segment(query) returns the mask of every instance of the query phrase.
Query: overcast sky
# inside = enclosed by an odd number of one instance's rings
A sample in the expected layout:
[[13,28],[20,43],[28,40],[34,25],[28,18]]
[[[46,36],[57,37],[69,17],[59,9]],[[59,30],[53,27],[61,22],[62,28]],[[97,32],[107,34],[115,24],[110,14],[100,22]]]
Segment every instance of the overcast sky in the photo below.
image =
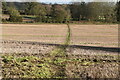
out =
[[116,2],[118,0],[37,0],[41,2],[56,3],[67,3],[76,1],[79,2],[83,1],[88,2],[93,2],[91,1],[98,2],[102,2],[100,1],[105,2]]
[[[54,3],[69,3],[75,1],[84,1],[82,0],[37,0],[41,2]],[[88,2],[90,0],[83,0]]]
[[120,0],[5,0],[3,1],[12,2],[33,2],[37,1],[38,2],[51,3],[68,3],[77,1],[78,2],[84,1],[87,2],[115,2],[120,1]]

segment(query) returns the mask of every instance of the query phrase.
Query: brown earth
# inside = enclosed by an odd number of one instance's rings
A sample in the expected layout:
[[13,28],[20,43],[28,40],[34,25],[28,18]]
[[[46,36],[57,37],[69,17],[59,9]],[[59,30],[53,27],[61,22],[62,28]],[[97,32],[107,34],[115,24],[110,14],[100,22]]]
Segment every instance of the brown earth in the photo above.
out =
[[2,36],[3,34],[3,39],[9,40],[13,40],[28,41],[32,41],[41,42],[52,43],[56,43],[60,44],[64,43],[64,42],[66,38],[67,26],[65,25],[46,25],[48,24],[42,25],[31,25],[27,24],[29,25],[25,24],[3,24],[3,30],[2,28],[3,33]]
[[[51,43],[62,44],[64,43],[66,39],[67,29],[67,25],[61,24],[44,24],[38,25],[32,24],[2,24],[3,28],[2,29],[3,33],[2,35],[3,39],[8,40],[12,40],[29,41],[33,41],[40,42]],[[70,25],[71,31],[71,45],[79,45],[96,46],[113,47],[118,47],[118,25],[76,25],[78,24],[74,25],[72,25],[74,24]]]
[[[50,45],[46,44],[40,42],[51,43],[63,44],[66,40],[67,30],[67,25],[49,24],[34,25],[26,24],[2,24],[3,26],[3,30],[2,28],[3,34],[0,36],[3,37],[2,46],[3,53],[4,53],[7,55],[8,52],[9,54],[13,53],[19,56],[30,56],[30,55],[39,57],[41,56],[45,57],[48,53],[49,54],[56,49],[57,45],[49,44]],[[119,63],[118,56],[118,52],[114,50],[113,52],[113,48],[110,52],[109,48],[103,48],[99,47],[100,49],[92,47],[70,46],[65,49],[68,59],[74,59],[71,61],[67,61],[69,62],[65,63],[65,69],[63,70],[68,78],[118,78],[119,70],[118,72]],[[71,43],[69,44],[81,45],[100,46],[109,47],[117,47],[117,45],[118,39],[117,41],[118,34],[117,36],[118,30],[118,25],[70,25],[71,31]],[[9,71],[8,70],[13,71],[9,68],[4,68],[3,66],[3,70]],[[27,53],[31,53],[32,54],[27,54]],[[4,73],[7,74],[8,74],[8,72]],[[60,72],[62,71],[57,70]],[[25,67],[27,66],[22,66]]]
[[[65,51],[67,56],[67,61],[64,61],[64,58],[62,59],[62,57],[56,56],[57,60],[59,57],[60,60],[60,57],[63,61],[61,64],[64,64],[65,66],[66,67],[62,70],[61,71],[61,66],[57,66],[57,68],[53,68],[57,71],[60,72],[65,72],[67,78],[118,78],[119,70],[118,72],[119,62],[120,62],[118,58],[118,52],[114,50],[114,51],[109,50],[108,52],[107,49],[100,49],[100,51],[97,47],[96,49],[94,48],[89,47],[89,48],[73,46],[68,46]],[[23,57],[32,56],[36,57],[35,60],[33,61],[38,63],[41,61],[44,61],[42,62],[46,63],[46,61],[43,60],[47,58],[48,58],[48,55],[50,59],[54,58],[49,56],[53,51],[56,51],[56,49],[59,49],[60,45],[44,44],[39,42],[23,41],[17,41],[5,40],[7,41],[2,41],[3,47],[2,45],[2,49],[4,54],[0,54],[2,55],[6,56],[5,57],[10,55],[10,57],[12,56],[15,58]],[[10,61],[12,62],[6,63],[4,64],[2,68],[3,72],[3,77],[8,78],[12,78],[17,76],[20,77],[17,75],[22,73],[19,71],[23,70],[23,72],[26,72],[30,70],[24,70],[21,68],[27,68],[29,67],[24,65],[19,69],[19,66],[13,61],[14,62]],[[39,61],[39,62],[37,60],[36,62],[36,58],[38,57]],[[11,64],[15,64],[14,66]],[[59,52],[56,53],[59,54]],[[35,67],[36,63],[34,65]],[[40,68],[37,69],[40,70]],[[29,77],[34,77],[32,76],[31,76]],[[57,62],[60,63],[59,61]],[[49,65],[51,64],[50,62]],[[17,70],[18,68],[19,70]],[[64,75],[63,73],[62,75]],[[9,58],[8,59],[9,61]],[[22,62],[21,63],[22,65]],[[50,68],[51,70],[51,67]],[[15,72],[17,73],[14,73]]]
[[118,25],[71,25],[72,38],[71,39],[71,44],[80,45],[94,46],[98,46],[111,47],[118,47]]

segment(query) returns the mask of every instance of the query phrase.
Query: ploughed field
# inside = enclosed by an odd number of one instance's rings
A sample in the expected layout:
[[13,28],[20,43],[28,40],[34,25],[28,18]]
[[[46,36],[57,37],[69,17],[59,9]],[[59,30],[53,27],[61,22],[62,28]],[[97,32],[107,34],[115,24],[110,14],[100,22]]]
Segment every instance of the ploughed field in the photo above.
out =
[[71,39],[71,44],[80,45],[96,46],[112,47],[118,47],[118,25],[71,25],[72,38]]
[[116,48],[114,49],[104,48],[102,49],[100,48],[76,46],[69,46],[59,45],[45,44],[38,42],[18,41],[4,40],[3,42],[2,40],[3,47],[2,45],[3,54],[1,54],[2,62],[2,76],[5,78],[118,78],[119,76],[119,65],[120,59],[119,61],[118,53]]
[[39,25],[21,24],[3,24],[3,30],[2,28],[3,34],[0,36],[4,37],[0,43],[2,44],[1,48],[2,48],[1,56],[2,60],[2,76],[5,78],[88,78],[118,78],[119,76],[119,61],[120,63],[118,52],[117,44],[118,30],[118,26],[116,25],[70,25],[70,30],[68,30],[68,26],[67,25],[55,24],[44,24]]
[[[66,39],[67,31],[67,25],[61,24],[43,24],[39,25],[21,24],[2,24],[3,28],[2,27],[3,34],[1,36],[6,40],[11,40],[26,41],[30,41],[41,42],[48,43],[63,44]],[[71,33],[70,32],[71,36],[70,44],[73,45],[79,45],[96,46],[113,47],[118,47],[118,25],[70,25]]]
[[3,33],[2,36],[3,34],[3,39],[7,40],[11,40],[26,41],[34,41],[38,42],[51,43],[55,43],[60,44],[64,43],[66,36],[67,29],[67,25],[45,25],[47,24],[43,25],[36,25],[20,24],[3,24],[2,27],[3,25],[3,30],[2,28]]

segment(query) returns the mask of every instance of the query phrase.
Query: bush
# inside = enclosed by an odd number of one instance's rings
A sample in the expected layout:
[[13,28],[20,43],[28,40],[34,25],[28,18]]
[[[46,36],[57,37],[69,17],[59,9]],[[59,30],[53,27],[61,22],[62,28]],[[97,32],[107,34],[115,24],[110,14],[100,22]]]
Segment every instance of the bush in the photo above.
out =
[[42,16],[37,16],[35,20],[37,22],[42,22]]
[[14,22],[22,22],[22,17],[20,16],[10,16],[9,21]]
[[7,22],[9,20],[7,19],[2,19],[2,22]]
[[47,16],[37,16],[35,20],[37,22],[43,22],[47,23],[51,22],[51,18],[50,20]]

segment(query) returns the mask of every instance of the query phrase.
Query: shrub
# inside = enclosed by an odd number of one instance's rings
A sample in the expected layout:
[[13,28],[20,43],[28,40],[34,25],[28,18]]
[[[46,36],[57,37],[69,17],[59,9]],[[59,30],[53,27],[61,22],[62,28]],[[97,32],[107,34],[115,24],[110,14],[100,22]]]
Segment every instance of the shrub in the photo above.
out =
[[9,20],[5,19],[2,19],[2,22],[7,22]]
[[42,22],[42,16],[37,16],[35,20],[37,22]]
[[35,20],[37,22],[48,22],[49,21],[47,17],[48,16],[42,16],[38,15]]
[[22,17],[20,16],[10,16],[9,21],[14,22],[22,22]]
[[12,22],[22,22],[22,16],[20,16],[20,14],[18,10],[14,7],[9,7],[8,10],[8,12],[10,16],[9,21]]

